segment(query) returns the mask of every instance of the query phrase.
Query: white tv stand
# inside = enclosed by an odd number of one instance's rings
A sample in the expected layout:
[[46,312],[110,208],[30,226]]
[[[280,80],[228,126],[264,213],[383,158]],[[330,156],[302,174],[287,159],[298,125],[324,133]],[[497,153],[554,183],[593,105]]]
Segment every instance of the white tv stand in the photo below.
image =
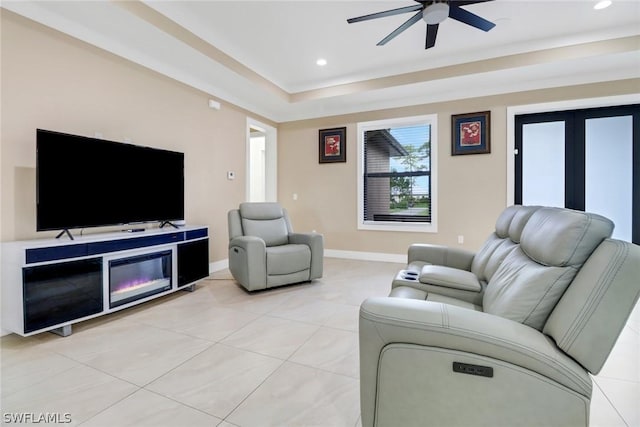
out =
[[64,336],[71,334],[72,324],[133,306],[179,290],[193,290],[197,281],[208,276],[208,228],[204,226],[182,226],[177,229],[147,229],[142,232],[131,233],[115,232],[76,237],[75,240],[51,239],[8,242],[2,244],[2,329],[25,337],[49,330]]

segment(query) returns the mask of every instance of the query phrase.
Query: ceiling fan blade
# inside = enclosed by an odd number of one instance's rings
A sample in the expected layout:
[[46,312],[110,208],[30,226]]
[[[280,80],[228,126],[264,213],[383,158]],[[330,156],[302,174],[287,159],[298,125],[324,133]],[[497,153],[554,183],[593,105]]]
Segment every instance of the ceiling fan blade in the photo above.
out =
[[388,42],[407,29],[412,25],[422,19],[422,10],[421,10],[410,18],[404,23],[391,33],[379,42],[376,44],[379,46],[385,45]]
[[495,25],[495,24],[456,5],[452,2],[450,5],[449,17],[466,24],[482,30],[486,32],[492,29]]
[[429,49],[435,45],[439,24],[428,24],[427,26],[426,41],[425,49]]
[[358,17],[347,19],[347,23],[353,23],[358,22],[390,16],[410,12],[420,10],[424,7],[421,3],[417,5],[409,6],[380,12],[366,15]]
[[451,5],[462,6],[491,1],[494,1],[492,0],[450,0],[449,3]]

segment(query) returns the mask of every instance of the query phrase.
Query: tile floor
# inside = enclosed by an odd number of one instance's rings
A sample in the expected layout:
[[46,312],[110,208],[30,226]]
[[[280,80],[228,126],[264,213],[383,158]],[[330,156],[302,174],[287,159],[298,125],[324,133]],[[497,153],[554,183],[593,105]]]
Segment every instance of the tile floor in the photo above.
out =
[[[309,284],[296,285],[250,295],[231,280],[228,271],[219,272],[199,283],[194,293],[181,292],[114,314],[74,325],[72,336],[63,338],[47,333],[27,338],[10,335],[0,339],[2,424],[14,424],[8,415],[26,413],[54,413],[68,425],[97,426],[222,426],[360,426],[357,318],[359,305],[367,296],[387,296],[392,278],[402,265],[326,258],[324,278]],[[591,426],[640,426],[640,309],[636,308],[607,363],[595,380],[591,419]]]

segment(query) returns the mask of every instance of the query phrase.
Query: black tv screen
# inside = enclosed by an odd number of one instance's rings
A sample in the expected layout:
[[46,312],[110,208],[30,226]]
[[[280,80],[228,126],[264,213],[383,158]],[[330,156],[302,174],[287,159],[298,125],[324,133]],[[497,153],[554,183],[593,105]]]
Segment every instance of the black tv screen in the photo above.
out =
[[37,129],[36,187],[37,203],[37,231],[56,230],[159,221],[176,221],[184,219],[184,157],[183,153]]

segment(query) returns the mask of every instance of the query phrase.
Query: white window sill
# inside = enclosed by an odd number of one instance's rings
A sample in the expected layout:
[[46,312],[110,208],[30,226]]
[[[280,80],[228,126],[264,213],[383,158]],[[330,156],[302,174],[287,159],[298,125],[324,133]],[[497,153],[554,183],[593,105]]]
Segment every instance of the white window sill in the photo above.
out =
[[434,223],[424,223],[420,224],[414,223],[408,223],[372,221],[367,221],[363,223],[361,221],[358,225],[358,230],[384,231],[403,232],[414,232],[437,233],[437,225]]

